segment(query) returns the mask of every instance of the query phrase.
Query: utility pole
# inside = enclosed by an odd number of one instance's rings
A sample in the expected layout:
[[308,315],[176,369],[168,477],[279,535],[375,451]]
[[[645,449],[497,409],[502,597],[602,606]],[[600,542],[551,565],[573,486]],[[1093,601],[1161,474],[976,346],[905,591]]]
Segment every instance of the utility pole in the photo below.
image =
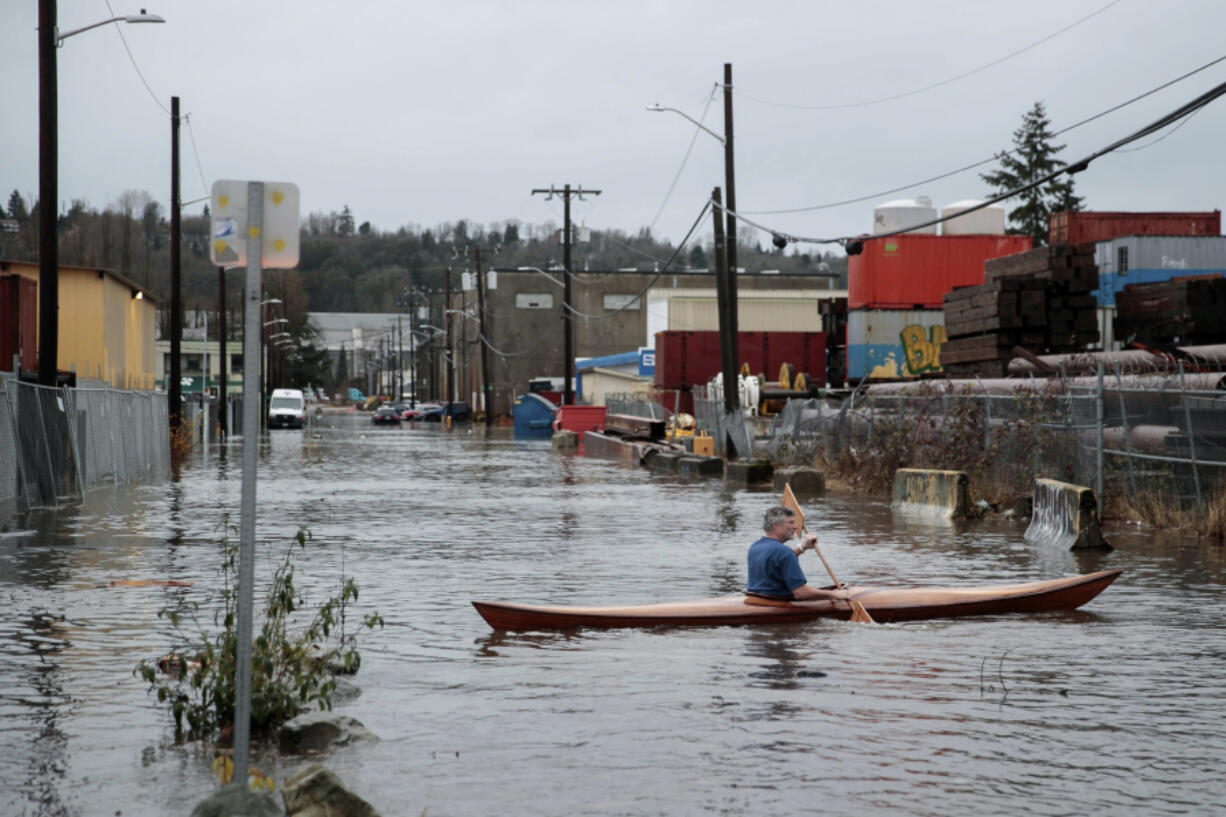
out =
[[39,303],[38,384],[45,386],[55,386],[57,382],[58,362],[58,243],[57,226],[58,174],[57,151],[58,139],[57,66],[57,17],[55,0],[38,0],[39,101]]
[[452,394],[454,386],[454,367],[452,351],[451,312],[451,269],[449,265],[446,270],[445,285],[446,289],[444,301],[444,324],[446,345],[444,354],[446,375],[445,391],[446,397],[446,412],[444,416],[448,418],[452,417]]
[[719,312],[719,326],[724,412],[729,413],[737,410],[739,406],[737,383],[736,349],[735,344],[736,326],[728,321],[726,302],[728,298],[728,279],[732,277],[728,268],[725,238],[723,233],[724,223],[720,213],[721,191],[717,186],[712,192],[714,241],[715,259],[718,298],[724,301]]
[[482,397],[482,406],[484,414],[484,424],[487,429],[492,427],[493,413],[493,394],[492,385],[489,378],[488,355],[488,346],[486,338],[486,308],[484,275],[481,265],[481,247],[474,247],[476,274],[476,281],[478,301],[478,338],[480,342],[481,379]]
[[218,415],[221,434],[223,441],[228,434],[227,411],[227,385],[229,358],[227,352],[227,339],[225,314],[226,294],[225,267],[218,267],[219,278],[218,301],[218,334],[220,367],[218,399]]
[[573,273],[571,259],[572,235],[571,231],[570,204],[572,194],[582,201],[585,194],[598,195],[603,191],[597,190],[584,190],[581,184],[573,191],[570,184],[566,184],[560,192],[553,186],[547,189],[533,189],[532,195],[547,194],[547,200],[561,194],[564,200],[564,221],[563,244],[564,288],[562,318],[564,326],[564,390],[563,405],[570,405],[574,404],[573,383],[574,354],[573,349],[573,318],[571,310]]
[[734,214],[736,210],[733,139],[732,64],[724,63],[724,106],[725,122],[724,133],[726,212],[725,258],[728,272],[726,287],[726,320],[731,328],[730,343],[730,353],[734,369],[739,367],[738,329],[737,228]]
[[172,141],[171,148],[170,266],[171,280],[170,351],[171,363],[169,381],[167,388],[169,427],[172,434],[177,430],[181,421],[181,362],[182,306],[180,297],[181,281],[180,232],[179,123],[179,98],[173,95],[171,102]]

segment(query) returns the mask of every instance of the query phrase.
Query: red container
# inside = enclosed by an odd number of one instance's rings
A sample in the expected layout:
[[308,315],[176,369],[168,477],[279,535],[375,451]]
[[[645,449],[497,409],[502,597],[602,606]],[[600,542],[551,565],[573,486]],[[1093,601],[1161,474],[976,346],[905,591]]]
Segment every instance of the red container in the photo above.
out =
[[606,413],[606,406],[578,405],[567,405],[558,407],[553,425],[555,431],[562,430],[574,431],[580,435],[589,430],[597,430],[604,425]]
[[37,350],[37,285],[35,281],[16,275],[0,276],[0,317],[4,318],[0,324],[0,367],[7,371],[12,366],[13,356],[18,355],[21,369],[29,371],[38,369]]
[[1049,243],[1072,243],[1076,244],[1110,240],[1121,236],[1144,235],[1183,236],[1215,236],[1221,234],[1221,213],[1217,210],[1209,212],[1103,212],[1087,211],[1070,213],[1066,211],[1049,214]]
[[[823,332],[738,332],[738,371],[741,364],[748,363],[751,373],[765,375],[768,380],[775,380],[784,363],[789,363],[798,371],[809,375],[812,383],[823,387],[826,376],[826,338]],[[718,331],[681,331],[671,330],[657,333],[654,385],[668,389],[685,389],[708,381],[722,369]]]
[[865,239],[862,253],[848,258],[848,308],[853,309],[894,309],[943,308],[943,297],[956,287],[984,284],[984,262],[993,258],[1031,250],[1033,241],[1027,236],[979,235],[953,236],[905,235]]

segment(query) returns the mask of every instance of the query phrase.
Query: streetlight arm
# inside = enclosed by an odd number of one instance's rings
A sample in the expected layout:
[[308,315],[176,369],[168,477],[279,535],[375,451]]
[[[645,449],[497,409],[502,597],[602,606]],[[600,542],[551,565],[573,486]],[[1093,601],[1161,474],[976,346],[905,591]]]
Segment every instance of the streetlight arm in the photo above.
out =
[[656,105],[647,106],[647,111],[659,112],[668,111],[676,113],[689,121],[718,140],[721,145],[726,145],[726,141],[724,137],[707,127],[697,120],[680,110],[675,108]]
[[56,46],[62,45],[65,39],[80,33],[105,25],[116,22],[137,23],[164,23],[165,19],[157,15],[147,14],[142,8],[141,15],[122,15],[64,32],[56,30]]

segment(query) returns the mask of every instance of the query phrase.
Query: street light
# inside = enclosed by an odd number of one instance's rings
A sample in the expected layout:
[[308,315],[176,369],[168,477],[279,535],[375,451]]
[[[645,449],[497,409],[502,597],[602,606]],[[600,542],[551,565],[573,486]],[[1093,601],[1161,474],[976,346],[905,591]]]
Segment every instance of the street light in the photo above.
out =
[[[658,105],[648,106],[649,111],[671,111],[677,113],[720,141],[724,148],[725,170],[725,213],[726,227],[724,239],[726,267],[722,275],[717,275],[717,291],[724,301],[720,305],[721,353],[725,394],[725,412],[730,413],[737,408],[736,392],[729,384],[735,383],[736,371],[739,367],[737,343],[737,289],[736,222],[734,214],[736,209],[733,140],[732,87],[732,63],[725,63],[723,87],[725,123],[722,137],[696,120],[679,110]],[[725,279],[721,284],[720,277]]]
[[671,107],[662,106],[657,103],[646,107],[647,111],[660,112],[668,111],[676,113],[689,121],[718,140],[722,145],[726,145],[726,141],[724,137],[704,125],[700,122],[679,109]]
[[271,326],[278,324],[289,324],[289,319],[281,317],[283,318],[277,318],[267,322],[262,323],[265,328]]
[[39,362],[38,381],[40,385],[52,386],[56,384],[58,368],[58,257],[57,234],[58,168],[58,119],[56,50],[65,39],[96,27],[114,22],[137,22],[162,23],[164,18],[146,14],[142,8],[141,15],[120,16],[64,32],[58,30],[55,0],[40,0],[38,18],[39,86],[39,177]]

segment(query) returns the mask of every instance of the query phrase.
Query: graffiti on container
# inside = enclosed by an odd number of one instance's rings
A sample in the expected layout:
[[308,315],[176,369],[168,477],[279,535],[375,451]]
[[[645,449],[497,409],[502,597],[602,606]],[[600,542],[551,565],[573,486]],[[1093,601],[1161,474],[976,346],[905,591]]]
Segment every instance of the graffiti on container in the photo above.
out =
[[944,325],[936,325],[927,327],[916,323],[902,328],[900,336],[906,362],[905,366],[909,374],[916,375],[930,371],[937,371],[941,370],[940,355],[941,346],[947,340]]
[[1188,269],[1188,262],[1186,258],[1172,258],[1164,254],[1161,259],[1161,266],[1165,269]]

